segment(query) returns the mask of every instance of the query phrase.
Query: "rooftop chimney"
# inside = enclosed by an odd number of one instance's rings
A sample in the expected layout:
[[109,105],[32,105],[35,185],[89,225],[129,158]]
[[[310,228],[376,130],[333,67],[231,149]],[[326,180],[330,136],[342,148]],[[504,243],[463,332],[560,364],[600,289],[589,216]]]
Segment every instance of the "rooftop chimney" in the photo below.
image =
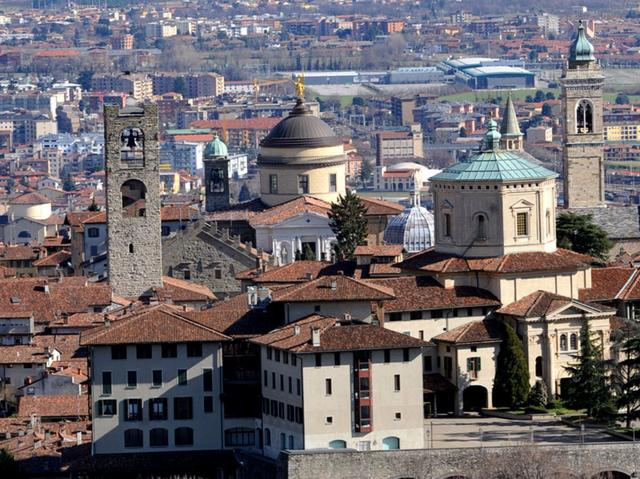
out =
[[294,336],[299,336],[301,331],[301,329],[299,325],[294,325]]
[[109,317],[105,315],[104,320],[104,326],[106,327],[110,327],[111,322],[110,319],[111,318],[107,318]]
[[350,322],[352,318],[350,314],[351,313],[344,313],[344,322]]
[[312,329],[312,346],[315,347],[319,347],[320,345],[320,329],[316,327]]
[[76,434],[76,443],[78,446],[82,445],[83,441],[82,437],[82,433],[81,431],[77,431]]
[[337,290],[337,281],[333,280],[334,281],[331,281],[330,285],[332,290]]

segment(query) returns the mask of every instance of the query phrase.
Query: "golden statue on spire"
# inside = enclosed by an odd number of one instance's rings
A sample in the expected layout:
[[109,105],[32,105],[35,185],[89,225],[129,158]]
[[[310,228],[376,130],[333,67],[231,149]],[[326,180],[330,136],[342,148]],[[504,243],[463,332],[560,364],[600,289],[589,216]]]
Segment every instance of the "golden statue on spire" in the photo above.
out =
[[294,82],[294,86],[296,94],[296,96],[300,99],[304,99],[304,91],[305,87],[304,82],[304,74],[302,71],[296,78]]

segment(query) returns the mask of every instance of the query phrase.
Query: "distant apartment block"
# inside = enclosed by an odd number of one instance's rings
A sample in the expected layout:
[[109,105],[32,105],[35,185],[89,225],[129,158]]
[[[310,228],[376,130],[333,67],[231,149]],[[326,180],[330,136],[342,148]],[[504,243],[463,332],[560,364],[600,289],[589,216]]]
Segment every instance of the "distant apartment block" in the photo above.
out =
[[423,138],[421,126],[418,124],[413,124],[404,130],[400,131],[381,131],[375,133],[376,155],[376,164],[380,166],[423,157]]
[[93,76],[91,83],[91,90],[101,92],[109,92],[114,91],[127,93],[138,99],[143,99],[150,98],[153,94],[153,82],[147,75],[141,74],[125,74],[119,75],[103,74]]

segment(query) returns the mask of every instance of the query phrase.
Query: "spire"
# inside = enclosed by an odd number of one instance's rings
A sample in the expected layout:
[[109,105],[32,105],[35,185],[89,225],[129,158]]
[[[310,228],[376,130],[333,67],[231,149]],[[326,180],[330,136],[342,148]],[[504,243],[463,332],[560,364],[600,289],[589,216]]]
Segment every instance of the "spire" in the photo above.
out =
[[514,105],[512,99],[511,92],[509,92],[505,107],[503,112],[501,125],[500,130],[501,136],[522,136],[522,132],[521,132],[516,114]]
[[583,63],[594,62],[596,59],[594,55],[594,48],[587,38],[584,25],[580,19],[577,34],[570,47],[569,54],[569,66]]

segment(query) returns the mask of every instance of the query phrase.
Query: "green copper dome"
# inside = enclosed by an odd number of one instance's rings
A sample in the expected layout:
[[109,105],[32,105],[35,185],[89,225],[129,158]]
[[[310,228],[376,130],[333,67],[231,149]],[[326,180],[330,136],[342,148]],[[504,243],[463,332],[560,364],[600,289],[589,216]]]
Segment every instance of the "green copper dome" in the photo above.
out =
[[593,46],[586,37],[585,28],[580,20],[577,35],[572,43],[570,48],[569,59],[570,62],[587,62],[596,60],[594,54],[595,51]]
[[556,173],[529,161],[514,150],[504,150],[500,148],[500,134],[497,130],[497,123],[491,119],[488,125],[488,130],[483,139],[480,152],[471,157],[468,161],[458,163],[446,169],[430,179],[434,180],[462,182],[477,181],[494,181],[499,182],[506,181],[543,180],[557,177]]
[[220,157],[228,157],[228,151],[227,147],[223,141],[221,141],[219,137],[215,135],[211,142],[206,145],[203,155],[205,159],[208,159]]

